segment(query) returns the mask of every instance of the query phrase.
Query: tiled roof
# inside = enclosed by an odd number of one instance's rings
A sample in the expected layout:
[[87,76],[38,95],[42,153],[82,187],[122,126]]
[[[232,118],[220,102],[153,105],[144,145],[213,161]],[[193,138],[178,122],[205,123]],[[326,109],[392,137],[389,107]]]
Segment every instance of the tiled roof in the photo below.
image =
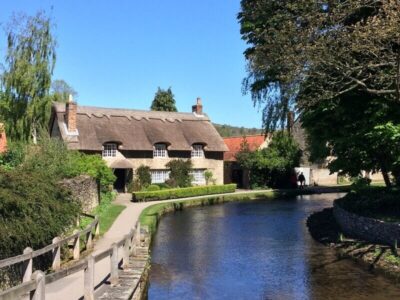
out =
[[[224,153],[224,161],[236,161],[235,154],[240,151],[241,145],[244,140],[244,136],[239,136],[241,137],[230,137],[224,138],[225,145],[228,147],[228,151]],[[265,135],[261,134],[263,135],[250,135],[245,137],[249,146],[250,151],[254,151],[260,148],[264,142],[265,140]]]

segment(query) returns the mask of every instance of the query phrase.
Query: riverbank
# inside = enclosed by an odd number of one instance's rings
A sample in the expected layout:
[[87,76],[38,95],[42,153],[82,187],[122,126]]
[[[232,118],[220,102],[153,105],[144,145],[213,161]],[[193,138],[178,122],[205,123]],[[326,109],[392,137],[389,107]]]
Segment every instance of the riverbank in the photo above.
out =
[[272,190],[252,191],[238,192],[227,194],[215,195],[196,197],[166,201],[160,201],[156,204],[150,205],[143,210],[139,216],[140,224],[148,227],[150,234],[154,234],[160,219],[165,213],[182,210],[182,209],[191,207],[200,206],[219,204],[235,201],[249,201],[263,199],[272,199],[276,197],[291,197],[301,195],[307,195],[325,193],[329,193],[348,192],[351,188],[351,186],[335,186],[331,187],[312,187],[304,189],[284,190]]
[[365,242],[361,240],[348,238],[342,235],[341,230],[334,217],[332,207],[313,214],[307,219],[307,226],[312,237],[319,242],[327,246],[335,249],[340,257],[352,259],[369,270],[380,274],[395,281],[396,283],[400,281],[400,258],[394,248],[388,246]]

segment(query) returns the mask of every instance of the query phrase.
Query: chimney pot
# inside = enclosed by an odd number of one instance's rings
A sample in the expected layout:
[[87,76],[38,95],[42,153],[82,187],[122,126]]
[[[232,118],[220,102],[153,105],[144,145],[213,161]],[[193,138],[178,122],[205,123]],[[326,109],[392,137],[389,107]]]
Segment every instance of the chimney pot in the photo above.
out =
[[196,114],[197,115],[203,115],[203,110],[202,101],[200,97],[198,97],[196,103],[196,105],[193,105],[192,108],[192,112]]

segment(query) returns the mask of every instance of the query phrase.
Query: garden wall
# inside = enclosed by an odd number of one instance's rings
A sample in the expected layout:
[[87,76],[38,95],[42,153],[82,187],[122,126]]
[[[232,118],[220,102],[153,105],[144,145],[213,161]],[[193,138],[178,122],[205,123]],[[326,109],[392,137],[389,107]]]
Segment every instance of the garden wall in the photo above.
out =
[[92,211],[99,203],[99,195],[98,186],[95,179],[87,175],[83,175],[69,179],[66,179],[61,182],[61,185],[71,192],[73,198],[81,203],[83,212],[88,213]]
[[333,211],[336,221],[342,229],[344,234],[370,242],[375,243],[379,243],[393,246],[396,241],[400,243],[400,223],[391,223],[371,218],[361,216],[347,211],[342,208],[335,201]]

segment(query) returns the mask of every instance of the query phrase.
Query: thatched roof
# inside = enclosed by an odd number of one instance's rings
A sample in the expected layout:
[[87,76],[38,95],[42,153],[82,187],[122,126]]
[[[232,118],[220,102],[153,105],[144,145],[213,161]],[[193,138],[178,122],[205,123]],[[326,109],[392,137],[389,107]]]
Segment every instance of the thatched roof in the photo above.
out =
[[77,112],[77,122],[78,136],[69,135],[67,131],[65,121],[66,105],[63,103],[54,103],[52,112],[53,122],[57,124],[60,130],[61,137],[65,140],[71,149],[88,150],[101,150],[104,143],[111,142],[116,142],[121,145],[121,150],[153,150],[153,145],[157,143],[166,143],[169,150],[191,150],[191,146],[196,143],[200,143],[204,145],[206,151],[226,151],[227,149],[222,139],[206,115],[200,116],[190,113],[147,111],[124,109],[103,108],[83,106],[78,105]]

